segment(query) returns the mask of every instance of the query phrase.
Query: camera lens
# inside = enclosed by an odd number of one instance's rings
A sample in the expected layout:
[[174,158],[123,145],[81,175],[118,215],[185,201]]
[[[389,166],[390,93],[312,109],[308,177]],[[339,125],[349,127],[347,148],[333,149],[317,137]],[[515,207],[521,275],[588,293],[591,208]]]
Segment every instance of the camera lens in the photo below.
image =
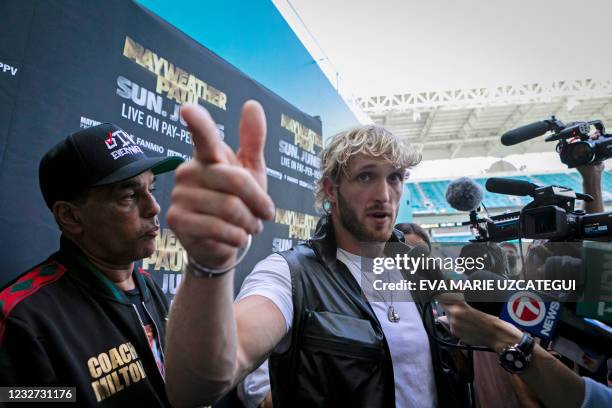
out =
[[587,164],[587,163],[591,162],[594,156],[594,151],[588,143],[584,142],[577,142],[567,147],[570,147],[569,155],[571,162],[577,165]]

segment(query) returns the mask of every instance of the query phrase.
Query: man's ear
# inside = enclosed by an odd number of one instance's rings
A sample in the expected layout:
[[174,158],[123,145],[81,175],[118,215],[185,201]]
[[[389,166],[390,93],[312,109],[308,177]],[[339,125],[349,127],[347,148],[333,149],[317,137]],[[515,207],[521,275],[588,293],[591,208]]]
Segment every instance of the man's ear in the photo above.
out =
[[328,201],[332,204],[336,204],[337,200],[337,186],[329,177],[325,177],[323,180],[323,191],[325,194]]
[[60,227],[61,230],[75,236],[81,232],[83,228],[82,223],[82,218],[80,210],[77,206],[72,203],[65,201],[56,201],[53,205],[52,210],[56,221]]

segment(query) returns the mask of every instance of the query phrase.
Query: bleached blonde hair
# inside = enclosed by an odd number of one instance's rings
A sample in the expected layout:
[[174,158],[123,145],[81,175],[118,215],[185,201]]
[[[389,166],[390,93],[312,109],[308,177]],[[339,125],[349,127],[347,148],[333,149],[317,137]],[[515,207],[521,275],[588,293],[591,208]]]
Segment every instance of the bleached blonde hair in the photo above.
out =
[[361,154],[368,157],[382,158],[387,160],[394,166],[398,168],[410,168],[418,164],[421,160],[421,153],[412,146],[382,126],[372,125],[367,125],[354,128],[337,134],[332,137],[327,145],[321,152],[321,177],[317,181],[315,187],[315,207],[320,211],[325,211],[325,203],[327,198],[323,189],[323,181],[326,177],[336,184],[340,181],[342,174],[346,175],[350,159],[354,156]]

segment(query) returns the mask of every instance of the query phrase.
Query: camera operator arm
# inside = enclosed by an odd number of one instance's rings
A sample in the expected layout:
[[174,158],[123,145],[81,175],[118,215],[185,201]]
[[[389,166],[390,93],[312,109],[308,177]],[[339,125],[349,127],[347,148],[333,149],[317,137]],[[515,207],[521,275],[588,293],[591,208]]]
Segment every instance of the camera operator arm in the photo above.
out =
[[[518,374],[527,386],[546,407],[580,407],[585,397],[585,381],[540,346],[536,344],[533,351],[530,364],[524,371]],[[441,305],[446,309],[451,333],[469,344],[485,345],[499,353],[503,348],[518,343],[522,336],[522,332],[512,325],[496,317],[486,314],[475,309],[453,294],[444,294],[437,297]]]
[[583,182],[583,193],[591,195],[593,197],[593,201],[589,202],[585,201],[583,205],[583,210],[587,213],[598,213],[604,211],[603,199],[601,187],[602,177],[604,166],[603,162],[598,163],[594,163],[578,166],[576,168],[581,175]]
[[[546,407],[580,407],[585,397],[585,389],[584,380],[572,371],[538,344],[535,345],[529,367],[519,375],[523,381],[528,387]],[[505,330],[501,329],[496,337],[496,343],[492,346],[498,353],[506,346],[518,343],[521,337],[520,330],[509,324],[500,320],[505,325],[510,326]]]

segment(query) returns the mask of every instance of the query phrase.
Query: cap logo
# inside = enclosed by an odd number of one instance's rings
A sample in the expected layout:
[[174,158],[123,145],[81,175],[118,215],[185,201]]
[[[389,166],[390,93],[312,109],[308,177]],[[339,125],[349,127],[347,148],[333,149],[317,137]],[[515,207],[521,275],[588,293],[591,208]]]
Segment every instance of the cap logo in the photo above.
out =
[[123,130],[119,129],[111,133],[110,131],[108,134],[108,138],[104,141],[113,159],[116,160],[125,155],[144,154],[144,153],[140,147],[136,145],[132,137]]

